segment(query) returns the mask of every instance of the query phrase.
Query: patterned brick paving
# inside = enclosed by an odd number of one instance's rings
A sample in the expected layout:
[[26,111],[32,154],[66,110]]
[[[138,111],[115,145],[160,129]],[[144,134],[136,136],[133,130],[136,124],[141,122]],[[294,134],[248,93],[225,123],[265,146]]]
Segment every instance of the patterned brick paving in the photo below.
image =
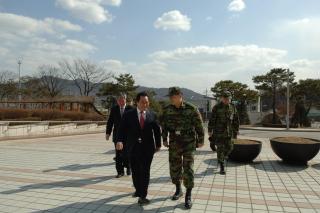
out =
[[[187,212],[183,207],[183,199],[174,202],[169,199],[174,190],[174,186],[170,182],[168,167],[168,152],[164,149],[155,156],[152,166],[151,182],[149,190],[149,196],[151,204],[142,208],[136,204],[137,200],[131,197],[133,190],[131,180],[128,176],[118,179],[114,178],[115,172],[113,144],[104,140],[104,134],[84,135],[36,139],[5,141],[0,142],[0,212],[71,212]],[[251,164],[228,163],[226,176],[218,175],[216,154],[211,152],[208,145],[197,151],[195,166],[196,180],[196,186],[193,191],[194,205],[190,212],[320,212],[320,159],[319,155],[309,162],[309,166],[289,166],[281,162],[273,153],[267,139],[263,138],[263,149],[259,157]]]

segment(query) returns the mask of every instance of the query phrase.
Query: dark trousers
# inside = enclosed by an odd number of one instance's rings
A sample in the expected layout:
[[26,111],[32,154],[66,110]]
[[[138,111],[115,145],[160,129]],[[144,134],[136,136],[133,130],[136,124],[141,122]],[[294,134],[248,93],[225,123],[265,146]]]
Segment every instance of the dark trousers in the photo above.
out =
[[124,174],[124,169],[125,167],[130,170],[130,165],[129,160],[127,156],[125,148],[122,150],[116,150],[116,170],[118,174]]
[[184,143],[171,142],[170,144],[169,151],[169,158],[170,176],[173,184],[177,184],[176,185],[181,183],[181,179],[183,179],[183,183],[186,188],[191,190],[194,186],[194,163],[195,147],[194,142]]
[[153,157],[153,153],[152,155],[150,154],[146,155],[146,152],[141,152],[139,151],[134,153],[130,158],[131,167],[132,171],[132,177],[134,188],[135,186],[136,193],[138,197],[145,198],[147,197],[148,188],[150,179],[150,169]]
[[233,148],[233,139],[229,138],[220,138],[216,140],[217,152],[217,158],[219,163],[224,163],[225,161],[228,157],[231,152],[232,152]]

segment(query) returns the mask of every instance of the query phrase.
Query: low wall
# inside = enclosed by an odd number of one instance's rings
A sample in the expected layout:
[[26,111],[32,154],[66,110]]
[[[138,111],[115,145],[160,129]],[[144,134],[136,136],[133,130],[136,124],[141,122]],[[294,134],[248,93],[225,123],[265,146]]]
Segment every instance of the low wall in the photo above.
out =
[[320,129],[320,122],[314,122],[312,123],[311,124],[312,129],[313,128],[317,128]]
[[93,133],[100,132],[105,132],[105,125],[98,125],[98,123],[82,124],[74,123],[70,123],[54,125],[49,125],[49,123],[40,123],[26,124],[10,126],[9,123],[3,122],[0,125],[0,140],[15,138],[20,138],[48,136],[70,135],[77,134]]
[[264,116],[268,114],[267,112],[248,112],[250,122],[252,125],[256,124],[261,123],[262,120]]

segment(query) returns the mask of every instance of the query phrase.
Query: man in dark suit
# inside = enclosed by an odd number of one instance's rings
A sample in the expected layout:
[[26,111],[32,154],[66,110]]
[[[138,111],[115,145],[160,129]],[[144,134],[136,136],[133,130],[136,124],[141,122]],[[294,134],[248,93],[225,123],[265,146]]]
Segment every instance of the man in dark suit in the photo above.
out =
[[132,174],[133,184],[136,190],[132,197],[139,197],[138,203],[141,205],[147,205],[150,201],[146,198],[147,194],[150,177],[150,169],[154,153],[160,150],[161,146],[161,130],[155,113],[148,110],[149,104],[148,93],[142,92],[136,96],[137,108],[126,112],[123,117],[119,128],[116,148],[121,151],[124,145],[128,152],[132,169]]
[[[109,117],[107,122],[106,133],[106,140],[109,140],[111,133],[113,132],[112,140],[113,140],[115,147],[117,142],[116,140],[117,134],[121,120],[122,117],[124,113],[132,108],[131,106],[126,104],[126,94],[120,94],[117,98],[117,105],[111,108]],[[127,175],[131,175],[131,171],[130,164],[127,157],[126,150],[116,150],[116,156],[115,158],[116,162],[117,178],[124,176],[124,167],[127,167]]]

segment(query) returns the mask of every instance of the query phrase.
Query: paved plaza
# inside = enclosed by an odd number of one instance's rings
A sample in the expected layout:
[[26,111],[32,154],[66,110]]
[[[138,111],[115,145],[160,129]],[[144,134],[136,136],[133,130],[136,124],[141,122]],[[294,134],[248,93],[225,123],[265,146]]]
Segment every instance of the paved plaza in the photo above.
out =
[[[151,181],[149,191],[150,205],[143,207],[137,205],[137,199],[130,196],[133,192],[131,177],[127,176],[119,179],[114,178],[115,172],[113,144],[104,140],[104,134],[94,134],[23,140],[0,141],[0,212],[20,213],[25,212],[64,212],[68,213],[77,212],[169,212],[275,212],[320,212],[320,154],[310,161],[308,166],[289,166],[281,162],[273,153],[267,138],[272,136],[289,135],[284,132],[270,132],[243,130],[240,137],[249,138],[260,138],[263,142],[263,149],[258,158],[251,164],[228,163],[227,176],[221,176],[218,172],[217,168],[216,154],[210,151],[208,141],[205,147],[197,151],[195,162],[196,186],[193,191],[194,206],[191,210],[184,210],[184,198],[177,201],[171,201],[170,196],[174,191],[174,185],[170,182],[168,166],[168,151],[164,148],[155,155],[152,166]],[[301,133],[297,132],[291,134],[320,139],[320,133]]]

